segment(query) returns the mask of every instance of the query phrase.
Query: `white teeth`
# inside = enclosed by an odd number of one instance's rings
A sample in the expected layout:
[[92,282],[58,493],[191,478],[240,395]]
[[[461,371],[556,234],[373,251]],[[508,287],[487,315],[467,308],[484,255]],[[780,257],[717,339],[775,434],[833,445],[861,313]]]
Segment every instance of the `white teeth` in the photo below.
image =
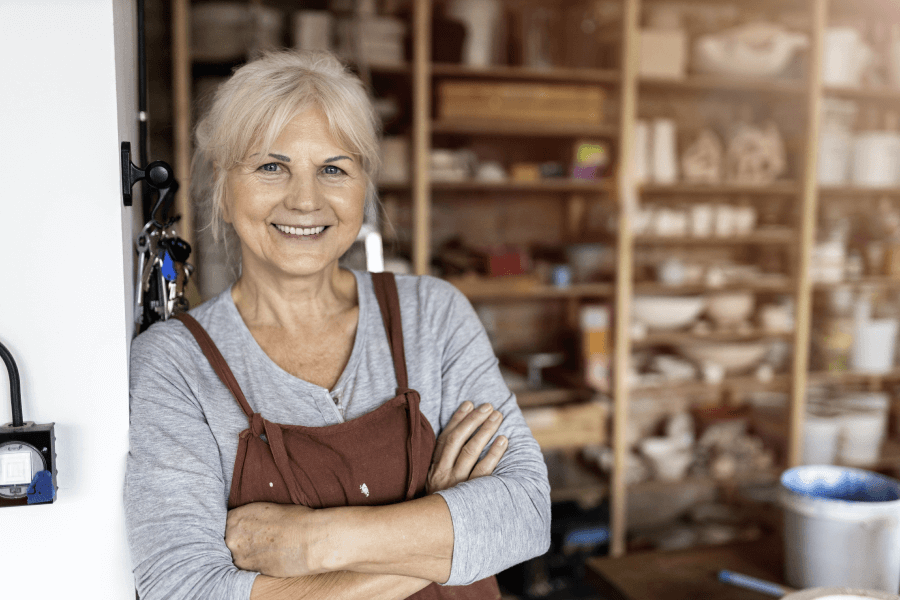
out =
[[279,225],[275,225],[280,231],[294,235],[299,235],[306,236],[315,235],[320,233],[325,230],[325,226],[321,226],[312,228],[297,228]]

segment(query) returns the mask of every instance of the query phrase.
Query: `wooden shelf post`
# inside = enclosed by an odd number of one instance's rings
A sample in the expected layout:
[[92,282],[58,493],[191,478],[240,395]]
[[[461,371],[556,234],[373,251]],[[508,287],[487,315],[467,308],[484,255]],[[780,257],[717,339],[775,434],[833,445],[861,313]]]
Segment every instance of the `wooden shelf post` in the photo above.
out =
[[414,4],[413,25],[414,34],[413,57],[413,155],[412,174],[413,188],[412,192],[413,204],[413,264],[415,273],[421,275],[430,273],[431,238],[430,233],[431,221],[430,158],[431,139],[430,121],[431,91],[431,25],[432,11],[431,0],[416,0]]
[[802,209],[800,227],[799,261],[795,295],[796,303],[795,336],[794,340],[787,467],[797,466],[801,461],[805,415],[807,378],[812,320],[812,297],[811,264],[812,252],[815,242],[818,196],[817,169],[817,155],[819,143],[820,109],[822,102],[822,69],[823,37],[827,24],[828,0],[812,0],[811,44],[808,76],[807,105],[806,151],[802,180]]
[[619,163],[616,175],[618,202],[618,224],[613,366],[614,411],[613,420],[613,439],[614,461],[611,490],[611,534],[610,555],[619,557],[625,553],[627,528],[627,494],[625,474],[628,447],[626,438],[629,391],[628,371],[631,349],[630,336],[631,306],[633,290],[633,245],[632,222],[638,203],[638,193],[633,170],[634,127],[636,119],[639,53],[639,28],[640,0],[625,0],[623,22],[621,97],[619,149]]
[[193,215],[190,198],[191,128],[191,93],[190,12],[190,0],[172,0],[172,56],[174,99],[175,175],[181,185],[175,199],[174,214],[181,214],[180,228],[180,236],[193,246],[195,245]]

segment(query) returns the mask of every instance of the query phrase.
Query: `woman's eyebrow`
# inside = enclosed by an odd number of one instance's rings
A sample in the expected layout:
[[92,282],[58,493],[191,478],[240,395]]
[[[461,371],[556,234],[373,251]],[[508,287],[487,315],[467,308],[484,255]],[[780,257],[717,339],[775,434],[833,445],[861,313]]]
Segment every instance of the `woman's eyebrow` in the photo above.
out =
[[341,156],[338,156],[326,159],[325,160],[324,162],[329,163],[327,162],[332,162],[343,159],[352,160],[353,159],[347,156],[339,155]]
[[290,158],[286,156],[278,154],[270,153],[269,156],[285,162],[290,162]]

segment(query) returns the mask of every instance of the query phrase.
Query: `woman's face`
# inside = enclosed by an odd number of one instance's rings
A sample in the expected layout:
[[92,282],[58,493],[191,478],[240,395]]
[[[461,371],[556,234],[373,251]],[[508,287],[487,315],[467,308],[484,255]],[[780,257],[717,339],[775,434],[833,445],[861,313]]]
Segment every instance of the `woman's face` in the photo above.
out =
[[355,240],[362,224],[367,180],[359,162],[330,135],[324,114],[319,109],[309,109],[293,119],[275,141],[270,154],[251,153],[246,165],[240,165],[230,170],[226,175],[224,219],[234,226],[243,246],[242,270],[263,269],[274,271],[275,275],[300,276],[318,273],[335,264]]

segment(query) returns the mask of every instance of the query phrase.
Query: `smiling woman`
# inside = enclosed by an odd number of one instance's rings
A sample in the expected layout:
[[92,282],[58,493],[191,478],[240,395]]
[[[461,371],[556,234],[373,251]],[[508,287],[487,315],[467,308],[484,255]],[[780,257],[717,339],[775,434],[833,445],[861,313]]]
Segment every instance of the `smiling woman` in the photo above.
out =
[[125,485],[126,516],[137,587],[142,600],[199,598],[273,600],[292,598],[460,600],[499,600],[495,573],[547,550],[549,543],[549,483],[540,451],[503,379],[486,334],[470,304],[453,286],[434,278],[342,270],[337,263],[359,234],[366,210],[373,210],[378,143],[375,116],[361,82],[329,54],[284,52],[269,55],[238,70],[220,90],[197,131],[195,198],[207,203],[215,236],[234,235],[241,246],[241,275],[228,290],[177,318],[155,324],[133,341],[131,356],[131,441]]

